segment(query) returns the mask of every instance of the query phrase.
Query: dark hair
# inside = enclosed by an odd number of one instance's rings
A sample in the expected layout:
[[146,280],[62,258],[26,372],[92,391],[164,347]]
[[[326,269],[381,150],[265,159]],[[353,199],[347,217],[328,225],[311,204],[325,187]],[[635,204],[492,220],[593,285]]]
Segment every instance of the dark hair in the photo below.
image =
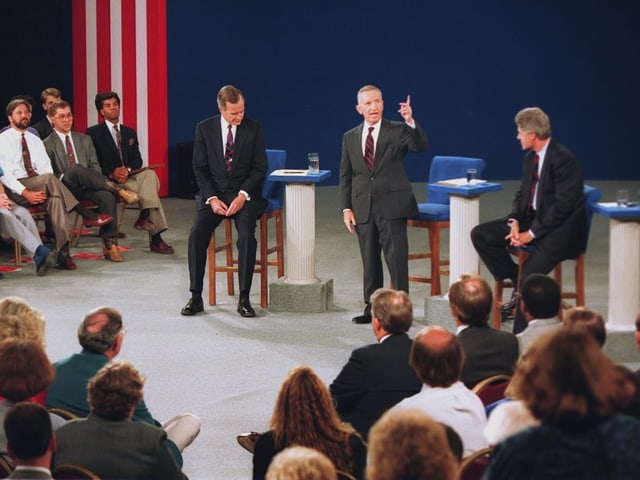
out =
[[26,99],[22,97],[16,97],[7,104],[6,111],[6,116],[9,117],[13,114],[14,110],[20,105],[26,105],[30,113],[32,110],[32,104]]
[[54,379],[55,373],[54,368],[48,358],[41,342],[14,338],[9,338],[0,343],[0,395],[12,402],[17,402],[25,400],[46,389]]
[[385,288],[379,288],[370,296],[371,310],[373,317],[377,318],[381,325],[387,332],[392,334],[408,332],[412,324],[413,316],[413,305],[407,293]]
[[561,302],[561,292],[559,286],[553,278],[542,274],[530,274],[524,281],[521,288],[521,296],[527,310],[533,317],[540,319],[552,318],[558,314]]
[[[80,345],[85,349],[94,353],[103,353],[113,347],[115,340],[122,330],[123,324],[121,314],[115,309],[111,307],[99,307],[87,313],[79,327],[77,334]],[[100,315],[105,315],[107,318],[107,322],[103,324],[98,331],[89,331],[89,327],[103,322],[95,318]]]
[[458,281],[455,282],[450,286],[448,295],[451,308],[460,322],[467,325],[482,326],[487,324],[493,304],[493,296],[490,285],[481,277],[477,275],[463,274]]
[[51,418],[47,410],[42,406],[38,404],[30,402],[19,402],[6,414],[4,421],[4,428],[8,443],[16,458],[23,460],[31,460],[42,456],[46,453],[50,443],[52,435],[52,427]]
[[117,93],[112,91],[107,92],[100,92],[96,94],[94,102],[96,108],[99,113],[102,108],[104,100],[115,99],[119,106],[121,102]]
[[418,375],[422,382],[432,387],[448,387],[459,380],[464,362],[464,354],[460,340],[445,328],[438,326],[427,326],[417,334],[413,341],[410,353],[409,363]]
[[449,425],[442,422],[439,422],[444,428],[447,439],[448,445],[457,460],[460,461],[462,460],[464,451],[463,442],[458,432]]

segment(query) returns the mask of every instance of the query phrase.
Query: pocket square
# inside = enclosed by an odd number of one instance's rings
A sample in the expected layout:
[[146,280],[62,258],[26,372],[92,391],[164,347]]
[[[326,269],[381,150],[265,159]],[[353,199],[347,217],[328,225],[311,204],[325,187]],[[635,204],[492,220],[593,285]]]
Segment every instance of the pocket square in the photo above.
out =
[[134,144],[134,139],[132,138],[130,139],[129,139],[128,143],[130,146]]

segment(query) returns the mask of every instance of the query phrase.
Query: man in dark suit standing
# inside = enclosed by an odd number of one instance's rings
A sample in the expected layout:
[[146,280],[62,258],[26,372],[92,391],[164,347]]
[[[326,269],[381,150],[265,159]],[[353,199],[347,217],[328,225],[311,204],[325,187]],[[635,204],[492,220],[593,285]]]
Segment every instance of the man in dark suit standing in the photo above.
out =
[[101,123],[88,128],[86,132],[92,139],[104,175],[117,183],[121,184],[138,195],[141,209],[139,216],[133,226],[136,230],[147,231],[150,236],[149,244],[151,252],[162,254],[174,254],[174,249],[162,239],[161,233],[168,229],[165,214],[159,196],[160,183],[156,174],[152,169],[144,168],[136,131],[120,123],[120,98],[116,92],[101,92],[96,95],[95,100],[96,109],[105,120]]
[[[587,237],[587,224],[584,195],[584,184],[581,169],[575,157],[568,149],[551,138],[551,125],[548,117],[540,108],[530,107],[522,110],[516,115],[517,135],[523,150],[529,150],[524,159],[522,179],[512,205],[512,211],[507,217],[478,225],[471,231],[471,240],[480,257],[496,280],[510,279],[515,285],[519,285],[532,273],[548,274],[559,262],[585,252]],[[507,246],[526,246],[531,244],[532,248],[522,268],[521,278],[518,278],[518,266],[512,259]],[[517,334],[526,328],[527,322],[522,312],[518,308],[512,332]],[[511,300],[503,306],[503,312],[517,307],[517,294],[514,290]]]
[[484,379],[499,374],[512,375],[519,353],[518,340],[514,334],[494,329],[488,323],[493,303],[493,296],[490,285],[481,276],[465,274],[450,286],[448,295],[451,312],[456,322],[457,334],[465,354],[465,360],[461,375],[461,380],[468,388],[472,388],[475,384]]
[[418,213],[417,204],[403,164],[406,153],[424,151],[427,146],[427,137],[424,131],[413,119],[409,95],[406,102],[401,102],[399,111],[405,122],[390,121],[382,118],[383,106],[382,91],[378,88],[367,84],[358,91],[356,110],[364,117],[364,123],[344,133],[340,171],[340,194],[344,225],[350,233],[357,232],[363,266],[364,313],[353,318],[354,323],[371,323],[371,307],[369,300],[374,291],[383,286],[383,270],[381,256],[383,251],[393,287],[408,292],[408,259],[407,218]]
[[343,421],[351,423],[365,440],[372,425],[381,417],[383,413],[403,399],[420,391],[422,383],[409,363],[409,354],[412,343],[407,333],[412,324],[413,314],[412,302],[405,292],[382,288],[375,291],[370,300],[372,307],[372,329],[378,343],[355,349],[341,371],[329,387],[335,401],[338,413]]
[[181,311],[181,315],[194,315],[203,311],[202,292],[208,246],[212,232],[226,218],[234,218],[238,236],[238,272],[240,296],[237,311],[244,317],[255,317],[255,312],[250,303],[249,297],[256,257],[257,243],[255,236],[256,221],[264,209],[265,201],[261,197],[261,187],[268,168],[263,131],[259,123],[245,117],[245,100],[241,91],[234,86],[228,85],[221,88],[216,98],[220,114],[200,122],[196,127],[193,158],[194,175],[199,189],[196,199],[196,211],[188,242],[188,257],[191,298]]

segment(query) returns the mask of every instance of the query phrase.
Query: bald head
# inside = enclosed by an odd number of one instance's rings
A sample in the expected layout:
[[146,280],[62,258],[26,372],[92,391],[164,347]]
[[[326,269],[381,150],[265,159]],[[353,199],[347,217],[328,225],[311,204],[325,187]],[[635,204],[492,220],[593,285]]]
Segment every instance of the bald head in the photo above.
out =
[[461,373],[464,360],[464,355],[460,341],[456,336],[441,326],[428,326],[419,332],[414,339],[410,355],[410,363],[424,384],[434,387],[447,387],[460,380]]
[[85,349],[94,353],[105,353],[116,346],[116,341],[123,328],[123,324],[121,315],[115,308],[109,307],[99,307],[87,313],[83,321],[78,328],[78,339],[81,346]]

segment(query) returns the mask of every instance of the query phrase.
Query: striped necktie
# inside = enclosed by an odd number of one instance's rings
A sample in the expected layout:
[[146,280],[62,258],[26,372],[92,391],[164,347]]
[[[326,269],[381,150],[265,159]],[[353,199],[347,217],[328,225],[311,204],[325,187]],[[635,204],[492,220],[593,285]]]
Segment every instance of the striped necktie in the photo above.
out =
[[232,159],[234,151],[234,142],[232,130],[232,126],[228,124],[228,132],[227,136],[225,149],[224,158],[225,165],[227,172],[230,172],[232,167]]

